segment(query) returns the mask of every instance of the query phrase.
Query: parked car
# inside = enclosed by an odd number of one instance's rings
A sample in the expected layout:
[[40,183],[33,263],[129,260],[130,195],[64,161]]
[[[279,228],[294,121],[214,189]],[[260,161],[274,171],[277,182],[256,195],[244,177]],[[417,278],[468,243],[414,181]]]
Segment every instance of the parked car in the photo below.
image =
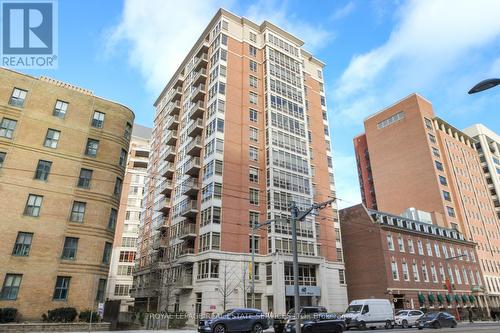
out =
[[[289,319],[293,318],[295,314],[294,307],[288,311],[287,316],[275,316],[273,323],[274,333],[283,333],[285,326]],[[301,318],[304,316],[318,314],[327,313],[327,309],[322,306],[303,306],[300,311]]]
[[[301,316],[301,325],[303,333],[342,333],[345,329],[345,322],[339,318],[336,314],[330,313],[316,313],[309,315]],[[285,333],[295,333],[295,326],[296,322],[295,318],[293,318],[288,320],[285,326]]]
[[424,315],[423,311],[417,310],[401,310],[396,313],[395,318],[395,324],[403,327],[404,328],[415,326],[418,319]]
[[436,328],[449,327],[454,328],[457,326],[457,322],[454,316],[446,312],[429,312],[417,320],[417,326],[419,330],[426,328]]
[[347,330],[353,327],[363,330],[367,328],[375,328],[377,327],[394,328],[394,315],[391,303],[386,299],[362,299],[352,301],[342,317],[345,321]]
[[236,308],[234,309],[229,309],[220,315],[213,318],[201,320],[199,321],[198,332],[203,333],[216,333],[239,332],[243,332],[262,333],[265,329],[269,328],[269,319],[261,310],[248,308]]

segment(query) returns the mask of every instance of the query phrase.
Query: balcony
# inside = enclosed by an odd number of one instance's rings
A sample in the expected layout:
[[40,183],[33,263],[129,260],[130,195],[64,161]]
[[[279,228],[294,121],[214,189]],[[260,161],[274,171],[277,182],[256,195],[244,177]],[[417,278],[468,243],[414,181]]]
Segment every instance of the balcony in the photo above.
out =
[[198,101],[203,100],[205,100],[204,99],[206,92],[205,93],[206,88],[205,84],[200,84],[193,93],[191,99],[192,102],[195,103]]
[[185,173],[191,176],[198,176],[199,172],[201,168],[201,162],[199,157],[193,157],[186,163],[185,170],[186,170]]
[[204,53],[207,53],[209,48],[209,44],[207,40],[204,40],[202,44],[198,50],[196,54],[196,57],[198,57]]
[[202,68],[206,68],[208,63],[208,57],[207,53],[203,53],[200,55],[195,60],[195,65],[194,70],[197,71]]
[[199,101],[192,106],[189,112],[189,118],[191,119],[202,118],[205,110],[205,104],[203,100]]
[[186,151],[188,155],[199,157],[202,147],[202,140],[200,136],[199,136],[195,138],[187,145]]
[[187,200],[187,204],[186,205],[182,207],[181,214],[184,217],[190,218],[195,217],[198,213],[199,212],[198,210],[197,201],[195,200]]
[[205,68],[202,68],[200,71],[196,72],[196,73],[193,80],[193,85],[196,86],[201,83],[205,83],[207,78],[207,72]]
[[194,254],[194,244],[190,246],[183,246],[179,252],[179,256],[187,255],[192,254]]
[[173,116],[174,115],[178,115],[180,112],[181,105],[180,101],[175,101],[177,102],[170,102],[167,107],[167,115]]
[[175,145],[177,141],[177,131],[175,130],[171,131],[169,131],[168,135],[166,137],[165,142],[166,144],[171,146],[175,146]]
[[199,191],[198,178],[189,178],[189,179],[183,182],[182,185],[182,194],[188,196],[193,196],[193,197],[197,195]]
[[177,115],[175,115],[169,119],[166,124],[166,129],[169,130],[175,130],[178,128],[179,122],[179,116]]
[[176,148],[172,146],[168,146],[166,150],[165,149],[164,158],[165,160],[170,162],[174,162],[176,154],[175,149]]
[[160,184],[160,193],[166,195],[170,195],[173,189],[173,183],[171,180],[167,179]]
[[180,239],[195,238],[196,236],[195,224],[186,221],[187,223],[182,226],[179,233],[179,237]]
[[175,170],[174,168],[174,164],[169,162],[167,162],[159,169],[159,173],[164,177],[168,178],[172,178]]
[[159,207],[160,207],[159,211],[167,215],[171,208],[171,201],[169,198],[165,198],[159,202]]
[[182,88],[180,87],[176,87],[178,88],[173,89],[172,95],[170,100],[173,102],[179,101],[179,103],[182,96]]
[[183,84],[185,79],[182,75],[178,75],[175,82],[174,83],[173,87],[175,88],[182,87]]
[[192,137],[196,137],[197,136],[202,132],[203,128],[203,120],[200,118],[198,118],[188,129],[187,134]]
[[175,286],[178,288],[183,289],[192,289],[193,287],[193,277],[192,273],[190,274],[186,273],[182,273],[176,280],[175,282]]

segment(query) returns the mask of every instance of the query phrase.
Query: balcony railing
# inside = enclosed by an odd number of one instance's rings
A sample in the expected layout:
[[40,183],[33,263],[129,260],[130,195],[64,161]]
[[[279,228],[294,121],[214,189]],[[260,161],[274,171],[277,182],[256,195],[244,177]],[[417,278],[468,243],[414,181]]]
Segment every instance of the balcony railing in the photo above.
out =
[[180,212],[182,216],[187,217],[195,217],[198,212],[197,200],[188,200],[187,204],[183,207],[182,208],[181,212]]
[[191,119],[202,118],[205,110],[205,104],[203,100],[201,100],[197,102],[190,108],[189,114],[189,118]]
[[170,178],[172,177],[175,170],[174,168],[174,164],[170,162],[166,162],[159,170],[158,173],[165,177]]
[[176,130],[179,124],[179,115],[175,115],[169,119],[166,124],[166,129],[169,130]]
[[193,277],[192,273],[190,274],[182,274],[178,277],[177,278],[175,282],[175,286],[182,289],[192,289],[193,285]]
[[201,162],[200,157],[193,157],[186,163],[185,168],[185,173],[192,176],[197,176],[201,168]]
[[193,223],[185,223],[180,230],[179,234],[179,238],[183,239],[191,237],[196,237],[196,231],[195,224]]
[[160,193],[162,194],[169,195],[172,191],[173,187],[173,183],[172,180],[169,179],[165,179],[160,185]]
[[206,88],[205,84],[200,84],[195,90],[193,93],[191,98],[192,102],[196,102],[204,99],[206,92],[205,90]]
[[198,178],[190,178],[188,179],[182,183],[182,191],[183,195],[192,196],[194,196],[193,197],[197,195],[199,191]]
[[195,75],[193,81],[193,83],[195,86],[201,83],[205,83],[206,81],[207,76],[207,72],[205,68],[201,68]]
[[167,114],[171,116],[176,115],[178,115],[180,111],[181,105],[180,101],[175,101],[177,102],[170,102],[167,106]]
[[179,87],[183,87],[182,86],[184,82],[184,77],[182,75],[178,75],[173,87],[175,88]]
[[182,88],[180,87],[176,87],[178,88],[174,88],[172,93],[171,100],[172,102],[179,101],[181,101],[180,100],[182,96]]
[[159,211],[160,211],[165,214],[169,212],[171,208],[171,202],[170,198],[166,198],[162,200],[161,200],[159,204]]
[[166,137],[165,142],[168,145],[175,146],[177,139],[177,132],[176,130],[172,130],[171,132],[170,130]]
[[188,135],[192,137],[195,137],[201,133],[203,129],[203,119],[199,118],[195,120],[195,121],[188,129]]
[[186,150],[187,154],[193,156],[200,156],[200,154],[202,147],[202,140],[200,136],[199,136],[195,138],[187,145]]
[[208,57],[207,53],[202,53],[199,57],[195,59],[195,65],[194,70],[197,71],[202,68],[207,66],[208,62]]

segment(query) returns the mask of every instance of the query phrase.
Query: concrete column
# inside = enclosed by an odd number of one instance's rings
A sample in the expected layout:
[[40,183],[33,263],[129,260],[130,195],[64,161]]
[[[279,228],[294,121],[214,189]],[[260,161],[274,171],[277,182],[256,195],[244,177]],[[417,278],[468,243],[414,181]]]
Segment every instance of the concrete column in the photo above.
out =
[[285,286],[284,265],[284,261],[278,254],[273,260],[273,266],[272,270],[273,278],[273,289],[274,293],[273,297],[274,307],[273,312],[276,314],[286,314],[285,291]]

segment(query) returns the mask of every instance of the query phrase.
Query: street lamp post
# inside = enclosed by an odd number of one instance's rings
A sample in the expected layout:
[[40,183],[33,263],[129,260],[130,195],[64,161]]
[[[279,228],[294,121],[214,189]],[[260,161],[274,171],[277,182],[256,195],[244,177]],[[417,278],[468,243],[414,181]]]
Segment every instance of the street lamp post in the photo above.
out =
[[[447,275],[449,275],[448,268],[448,263],[447,266],[445,270],[446,280],[445,282],[446,284],[447,289],[450,294],[452,293],[452,289],[450,277]],[[459,255],[451,257],[445,258],[445,262],[447,262],[451,260],[468,256],[465,254],[461,254],[463,255]],[[457,318],[457,320],[460,320],[460,315],[458,311],[458,303],[455,307],[455,311]],[[450,270],[452,269],[450,265]]]
[[496,78],[491,78],[482,81],[478,83],[468,91],[468,94],[472,94],[480,92],[494,87],[500,84],[500,79]]

